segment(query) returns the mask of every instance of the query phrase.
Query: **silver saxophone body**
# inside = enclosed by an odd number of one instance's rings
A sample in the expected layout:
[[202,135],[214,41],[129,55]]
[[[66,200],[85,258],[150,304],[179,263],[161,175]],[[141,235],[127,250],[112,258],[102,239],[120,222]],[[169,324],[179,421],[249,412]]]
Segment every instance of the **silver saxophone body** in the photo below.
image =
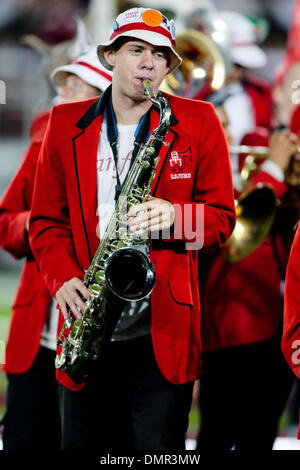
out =
[[151,260],[138,248],[145,244],[145,235],[138,232],[132,233],[128,231],[127,214],[131,206],[146,201],[150,195],[151,185],[154,178],[159,159],[159,152],[162,145],[168,145],[164,140],[170,126],[171,110],[165,97],[155,97],[150,81],[145,79],[143,83],[144,92],[148,97],[160,109],[160,121],[158,127],[154,130],[145,144],[141,145],[125,181],[113,213],[91,263],[84,276],[84,283],[89,290],[91,294],[85,305],[84,311],[80,320],[75,319],[74,315],[70,312],[61,329],[57,341],[60,351],[56,356],[55,367],[67,373],[71,379],[78,383],[85,381],[88,377],[96,371],[105,356],[106,346],[109,342],[122,312],[128,301],[140,300],[146,297],[152,292],[155,282],[155,271]]

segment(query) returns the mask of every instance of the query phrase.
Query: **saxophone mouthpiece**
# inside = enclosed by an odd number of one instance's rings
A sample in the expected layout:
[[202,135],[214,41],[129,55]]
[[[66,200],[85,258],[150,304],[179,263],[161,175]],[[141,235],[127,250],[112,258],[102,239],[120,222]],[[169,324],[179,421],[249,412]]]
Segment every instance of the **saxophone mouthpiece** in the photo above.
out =
[[155,98],[155,96],[151,82],[149,79],[143,79],[143,84],[144,94],[148,96],[150,98]]

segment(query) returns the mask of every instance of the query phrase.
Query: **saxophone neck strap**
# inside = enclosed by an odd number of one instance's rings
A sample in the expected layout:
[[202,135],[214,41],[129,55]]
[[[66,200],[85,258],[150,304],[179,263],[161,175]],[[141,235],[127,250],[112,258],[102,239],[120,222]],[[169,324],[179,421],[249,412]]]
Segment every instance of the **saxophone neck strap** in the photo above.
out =
[[[117,123],[115,114],[112,103],[112,98],[111,96],[104,111],[107,127],[107,138],[111,147],[115,165],[116,176],[115,197],[115,202],[117,201],[122,190],[122,186],[118,169],[118,134]],[[140,145],[146,142],[149,137],[150,129],[150,121],[151,107],[142,117],[136,129],[134,136],[135,137],[133,150],[131,158],[130,167],[131,167],[138,152]]]

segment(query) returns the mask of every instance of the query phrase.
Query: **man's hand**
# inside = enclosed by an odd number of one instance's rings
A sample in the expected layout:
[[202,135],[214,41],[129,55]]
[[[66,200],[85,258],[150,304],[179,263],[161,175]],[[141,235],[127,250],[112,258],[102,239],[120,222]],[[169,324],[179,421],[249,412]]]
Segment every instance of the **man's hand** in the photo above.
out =
[[287,130],[282,131],[275,131],[272,135],[270,141],[270,150],[268,159],[276,163],[281,169],[284,173],[287,168],[289,164],[291,156],[296,153],[300,144],[298,137],[294,134]]
[[167,229],[173,225],[175,218],[175,209],[172,203],[166,200],[150,197],[146,202],[132,206],[128,212],[128,224],[130,232],[134,232],[138,230],[142,230],[150,232],[155,232]]
[[87,301],[91,294],[81,279],[75,277],[65,282],[60,289],[56,292],[56,299],[58,303],[62,313],[65,319],[69,318],[68,317],[68,307],[70,308],[76,319],[80,319],[82,317],[81,312],[83,312],[85,308],[85,304],[84,300]]

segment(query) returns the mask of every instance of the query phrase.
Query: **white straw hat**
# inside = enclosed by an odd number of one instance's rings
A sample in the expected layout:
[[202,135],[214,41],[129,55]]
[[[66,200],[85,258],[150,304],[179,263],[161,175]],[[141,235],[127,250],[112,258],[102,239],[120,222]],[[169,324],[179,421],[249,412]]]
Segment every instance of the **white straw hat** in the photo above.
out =
[[174,20],[169,20],[157,10],[144,8],[132,8],[120,14],[114,22],[109,37],[109,41],[100,44],[97,48],[98,56],[100,61],[106,69],[111,70],[113,69],[106,61],[103,54],[105,47],[109,46],[115,42],[119,37],[130,37],[142,40],[156,46],[161,46],[169,48],[171,52],[170,57],[170,72],[174,71],[181,63],[181,59],[175,49],[175,36],[176,36]]
[[90,85],[99,88],[102,92],[111,84],[112,78],[112,73],[105,69],[99,61],[97,54],[96,47],[91,47],[84,53],[79,56],[73,63],[58,67],[53,70],[50,77],[54,86],[59,87],[64,86],[69,72],[70,73],[74,74]]
[[264,67],[268,61],[265,53],[256,43],[257,39],[256,34],[256,28],[254,23],[245,16],[237,12],[227,10],[229,11],[220,11],[219,14],[220,18],[225,22],[230,34],[231,50],[231,58],[232,62],[247,68],[257,68]]

